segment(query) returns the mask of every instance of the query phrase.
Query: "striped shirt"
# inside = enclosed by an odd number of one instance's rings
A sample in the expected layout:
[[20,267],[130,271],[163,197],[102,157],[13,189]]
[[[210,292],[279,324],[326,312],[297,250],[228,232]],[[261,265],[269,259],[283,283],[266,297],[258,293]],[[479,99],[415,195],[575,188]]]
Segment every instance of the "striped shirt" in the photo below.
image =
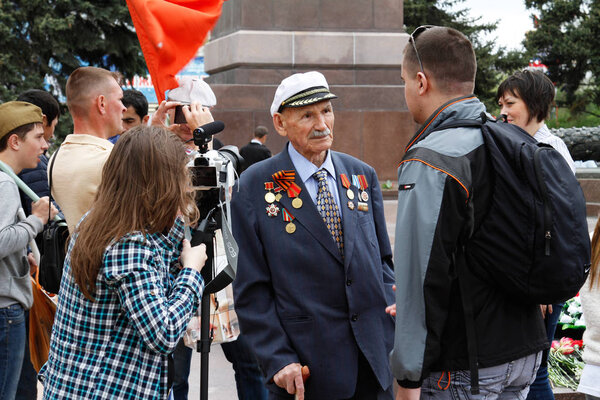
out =
[[183,222],[178,218],[171,230],[167,235],[157,233],[144,235],[139,232],[130,233],[107,247],[96,282],[95,302],[90,301],[82,295],[71,273],[70,254],[77,237],[75,233],[69,245],[51,340],[49,359],[39,373],[44,385],[44,399],[167,399],[168,358],[183,334],[188,322],[197,308],[203,288],[201,273],[189,268],[179,269],[178,262],[183,236]]

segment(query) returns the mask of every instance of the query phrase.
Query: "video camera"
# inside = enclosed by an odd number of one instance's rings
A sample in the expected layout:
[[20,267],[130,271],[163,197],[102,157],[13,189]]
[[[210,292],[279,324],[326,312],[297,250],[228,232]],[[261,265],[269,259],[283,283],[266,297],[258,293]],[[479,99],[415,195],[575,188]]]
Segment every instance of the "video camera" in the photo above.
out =
[[216,150],[209,151],[208,146],[214,134],[221,132],[224,128],[224,123],[221,121],[213,121],[198,128],[193,131],[193,138],[194,142],[199,149],[190,168],[192,172],[192,182],[194,187],[201,190],[224,186],[229,182],[233,182],[235,178],[241,171],[243,160],[236,146],[228,145]]
[[[191,240],[192,246],[202,243],[206,244],[214,238],[214,232],[218,229],[222,229],[224,238],[230,235],[230,211],[229,207],[230,199],[230,190],[241,170],[243,161],[236,146],[224,146],[218,150],[209,150],[208,146],[214,134],[221,132],[224,128],[224,123],[220,121],[214,121],[198,128],[193,131],[193,141],[199,149],[188,165],[192,175],[192,185],[196,192],[196,203],[200,213],[200,221]],[[209,268],[203,269],[205,282],[209,282],[213,277]],[[231,265],[230,254],[226,254]]]
[[[209,150],[208,146],[214,134],[221,132],[224,128],[224,123],[220,121],[214,121],[198,128],[193,131],[194,144],[200,148],[188,165],[192,175],[192,185],[196,192],[196,203],[200,212],[200,221],[191,238],[191,245],[195,246],[201,243],[205,243],[208,258],[206,266],[201,273],[206,284],[201,299],[200,340],[196,341],[197,351],[201,353],[201,365],[200,396],[201,400],[208,400],[208,356],[212,339],[210,331],[210,294],[215,293],[223,289],[233,281],[237,268],[238,247],[231,233],[230,220],[230,190],[241,170],[243,160],[236,146],[225,146],[218,150]],[[214,248],[215,234],[217,229],[221,229],[228,264],[220,271],[216,271]],[[194,336],[197,340],[197,332]]]

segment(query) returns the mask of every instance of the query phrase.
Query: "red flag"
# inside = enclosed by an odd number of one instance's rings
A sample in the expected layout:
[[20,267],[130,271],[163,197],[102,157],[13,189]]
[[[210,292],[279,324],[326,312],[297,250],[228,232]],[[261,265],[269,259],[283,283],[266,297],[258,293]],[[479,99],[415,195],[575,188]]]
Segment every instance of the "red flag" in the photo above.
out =
[[195,56],[198,49],[203,43],[208,33],[215,25],[221,13],[222,5],[224,0],[126,0],[156,93],[159,102],[165,99],[165,91],[179,86],[174,76]]

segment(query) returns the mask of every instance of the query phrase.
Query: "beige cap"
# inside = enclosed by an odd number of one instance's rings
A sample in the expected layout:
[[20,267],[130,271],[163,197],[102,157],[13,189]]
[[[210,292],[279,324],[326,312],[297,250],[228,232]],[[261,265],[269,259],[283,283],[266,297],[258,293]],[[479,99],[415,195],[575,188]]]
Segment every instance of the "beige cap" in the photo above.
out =
[[42,111],[39,107],[27,102],[17,101],[10,101],[0,105],[0,139],[18,127],[32,123],[43,123]]

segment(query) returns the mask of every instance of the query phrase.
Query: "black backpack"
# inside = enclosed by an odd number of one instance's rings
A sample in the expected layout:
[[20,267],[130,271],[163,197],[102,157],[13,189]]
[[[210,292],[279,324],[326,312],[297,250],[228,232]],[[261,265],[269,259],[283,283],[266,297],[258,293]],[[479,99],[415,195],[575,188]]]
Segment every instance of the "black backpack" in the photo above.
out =
[[538,304],[555,304],[575,296],[585,281],[589,272],[591,252],[586,216],[586,204],[582,189],[563,156],[551,146],[539,142],[515,125],[489,119],[482,113],[482,120],[456,120],[439,126],[434,131],[459,127],[477,127],[481,129],[493,173],[491,203],[483,220],[464,241],[465,251],[473,262],[467,264],[472,273],[499,286],[517,300],[522,300]]
[[457,120],[442,124],[430,132],[459,127],[480,127],[492,171],[490,184],[494,186],[491,192],[489,207],[479,226],[468,227],[454,256],[464,311],[471,380],[471,394],[479,394],[479,383],[477,359],[477,343],[472,304],[469,300],[469,282],[463,270],[467,268],[474,274],[499,287],[517,301],[526,301],[536,304],[555,304],[575,296],[587,278],[590,266],[591,251],[586,216],[586,205],[581,187],[562,155],[549,145],[538,142],[516,125],[495,121],[482,113],[481,120]]

